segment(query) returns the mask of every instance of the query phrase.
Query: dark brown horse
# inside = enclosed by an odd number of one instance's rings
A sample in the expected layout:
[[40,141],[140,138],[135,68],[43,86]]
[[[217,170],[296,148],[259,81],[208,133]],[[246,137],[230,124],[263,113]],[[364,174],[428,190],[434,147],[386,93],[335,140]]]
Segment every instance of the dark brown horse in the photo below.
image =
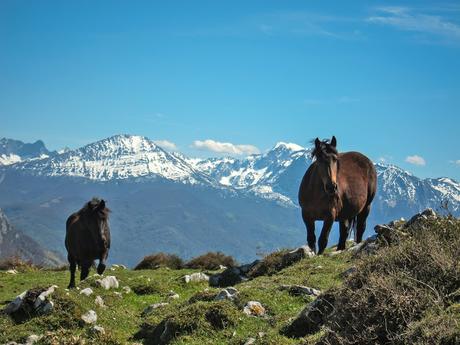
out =
[[72,214],[67,220],[66,225],[66,230],[65,245],[67,250],[71,276],[69,285],[69,289],[75,287],[75,273],[77,263],[81,271],[80,280],[84,280],[88,276],[89,270],[94,261],[98,258],[99,262],[97,269],[97,274],[102,274],[106,267],[105,262],[108,256],[108,252],[110,247],[110,231],[108,222],[108,218],[110,210],[106,207],[104,200],[94,198],[84,205],[82,209],[77,212]]
[[337,142],[334,135],[331,140],[320,141],[317,137],[314,142],[315,146],[311,155],[315,159],[306,172],[302,180],[299,190],[299,202],[302,212],[302,217],[307,229],[307,241],[310,248],[316,252],[315,220],[323,220],[323,226],[318,243],[318,254],[322,254],[327,245],[329,234],[334,221],[339,221],[340,227],[340,237],[337,250],[345,250],[345,243],[352,225],[356,225],[356,242],[361,242],[366,226],[366,220],[370,212],[371,204],[376,192],[377,175],[373,164],[366,156],[358,152],[352,152],[338,153],[336,148]]

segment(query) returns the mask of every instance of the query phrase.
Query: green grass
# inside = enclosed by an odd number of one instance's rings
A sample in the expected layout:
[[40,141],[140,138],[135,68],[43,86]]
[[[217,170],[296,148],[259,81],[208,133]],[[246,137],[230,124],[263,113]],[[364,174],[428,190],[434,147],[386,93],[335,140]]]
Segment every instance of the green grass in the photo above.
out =
[[[197,301],[190,303],[188,299],[207,290],[207,294],[217,293],[220,289],[209,287],[207,283],[184,283],[181,278],[186,274],[200,271],[188,269],[176,270],[164,268],[153,270],[107,270],[105,275],[115,275],[120,282],[120,288],[115,290],[105,290],[94,285],[95,278],[91,276],[79,285],[80,289],[90,286],[95,293],[88,297],[79,294],[79,290],[65,291],[68,281],[68,271],[27,270],[16,275],[7,274],[0,271],[0,304],[1,308],[23,291],[40,286],[46,287],[56,283],[59,287],[51,299],[56,300],[56,311],[50,315],[37,317],[16,325],[7,315],[0,315],[0,343],[11,341],[22,342],[30,334],[48,334],[49,338],[54,334],[64,343],[72,343],[71,337],[80,337],[89,342],[99,343],[101,339],[92,339],[88,332],[88,326],[77,325],[69,331],[64,331],[65,324],[78,321],[82,313],[90,309],[95,310],[98,316],[97,324],[103,327],[107,334],[103,342],[123,344],[142,341],[132,338],[146,321],[155,326],[166,318],[172,318],[181,324],[198,320],[193,330],[182,333],[171,342],[175,344],[241,344],[251,337],[267,344],[295,344],[299,341],[279,335],[279,330],[302,310],[310,299],[302,296],[292,296],[286,291],[282,291],[278,288],[284,284],[295,284],[306,285],[323,291],[341,284],[340,274],[351,265],[349,256],[345,253],[335,256],[321,256],[303,260],[270,276],[261,276],[249,281],[236,285],[239,292],[239,300],[232,305],[228,312],[232,320],[223,329],[211,327],[203,315],[217,302],[209,301]],[[242,311],[244,304],[252,299],[261,302],[267,310],[267,316],[258,318],[246,316]],[[168,306],[155,310],[153,315],[146,317],[140,315],[147,305],[160,302],[170,302]],[[107,308],[100,308],[95,305],[94,300],[97,295],[102,296]],[[142,292],[125,294],[122,289],[125,285]],[[180,299],[168,299],[170,289],[179,294]],[[73,305],[72,311],[64,313],[59,308],[67,309]],[[114,291],[122,292],[123,298],[115,296]],[[259,339],[258,332],[264,332],[263,337]]]

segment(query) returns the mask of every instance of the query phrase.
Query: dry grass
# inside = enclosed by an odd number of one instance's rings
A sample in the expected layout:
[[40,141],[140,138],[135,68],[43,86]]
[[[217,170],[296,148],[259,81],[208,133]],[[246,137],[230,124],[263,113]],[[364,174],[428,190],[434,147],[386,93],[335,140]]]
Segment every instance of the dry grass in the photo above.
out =
[[395,245],[390,246],[382,250],[376,255],[362,261],[358,266],[357,272],[335,293],[335,311],[326,322],[327,333],[322,340],[321,344],[367,344],[371,342],[381,344],[452,344],[460,342],[460,313],[448,312],[453,297],[460,287],[460,221],[450,218],[443,218],[415,224],[407,230],[410,237]]

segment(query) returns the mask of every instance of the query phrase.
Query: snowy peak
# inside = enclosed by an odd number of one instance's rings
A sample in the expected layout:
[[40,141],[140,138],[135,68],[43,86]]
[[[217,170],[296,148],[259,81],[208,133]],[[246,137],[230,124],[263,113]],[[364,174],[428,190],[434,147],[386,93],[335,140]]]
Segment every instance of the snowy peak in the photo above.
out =
[[145,136],[116,135],[106,139],[95,142],[78,149],[69,151],[51,158],[39,161],[25,162],[14,166],[15,169],[38,175],[82,177],[93,180],[106,181],[114,179],[141,178],[155,178],[159,177],[176,181],[192,183],[204,182],[209,183],[208,177],[197,171],[178,155],[173,155],[163,150]]
[[305,150],[305,148],[299,145],[294,143],[278,142],[273,148],[272,150],[288,150],[293,152]]
[[46,158],[56,153],[49,151],[41,140],[38,140],[34,143],[25,143],[21,141],[6,138],[2,138],[0,141],[0,165],[8,165],[13,164],[29,159],[39,159]]

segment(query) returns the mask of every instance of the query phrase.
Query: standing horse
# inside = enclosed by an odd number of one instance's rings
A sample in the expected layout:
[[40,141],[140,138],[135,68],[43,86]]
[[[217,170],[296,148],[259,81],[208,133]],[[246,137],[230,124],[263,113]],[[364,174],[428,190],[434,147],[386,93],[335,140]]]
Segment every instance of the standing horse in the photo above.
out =
[[97,274],[102,274],[106,267],[105,262],[108,256],[108,252],[110,247],[110,231],[108,223],[108,216],[110,211],[106,206],[104,200],[94,198],[83,206],[78,212],[72,214],[67,220],[66,225],[66,230],[65,245],[67,250],[71,276],[69,285],[69,289],[75,287],[75,273],[77,263],[81,271],[80,280],[84,280],[88,276],[89,270],[95,259],[99,259],[99,263],[97,269]]
[[302,213],[302,217],[307,229],[307,241],[310,248],[316,252],[315,220],[323,220],[323,226],[318,243],[318,254],[322,254],[327,245],[329,234],[334,221],[339,221],[340,227],[340,237],[337,250],[345,250],[345,243],[352,225],[356,225],[356,242],[361,242],[366,226],[366,220],[370,212],[371,204],[376,192],[377,175],[373,163],[365,156],[358,152],[352,152],[338,153],[336,148],[337,142],[334,135],[331,140],[320,141],[317,137],[314,142],[315,146],[310,156],[315,159],[306,172],[300,185],[298,198]]

